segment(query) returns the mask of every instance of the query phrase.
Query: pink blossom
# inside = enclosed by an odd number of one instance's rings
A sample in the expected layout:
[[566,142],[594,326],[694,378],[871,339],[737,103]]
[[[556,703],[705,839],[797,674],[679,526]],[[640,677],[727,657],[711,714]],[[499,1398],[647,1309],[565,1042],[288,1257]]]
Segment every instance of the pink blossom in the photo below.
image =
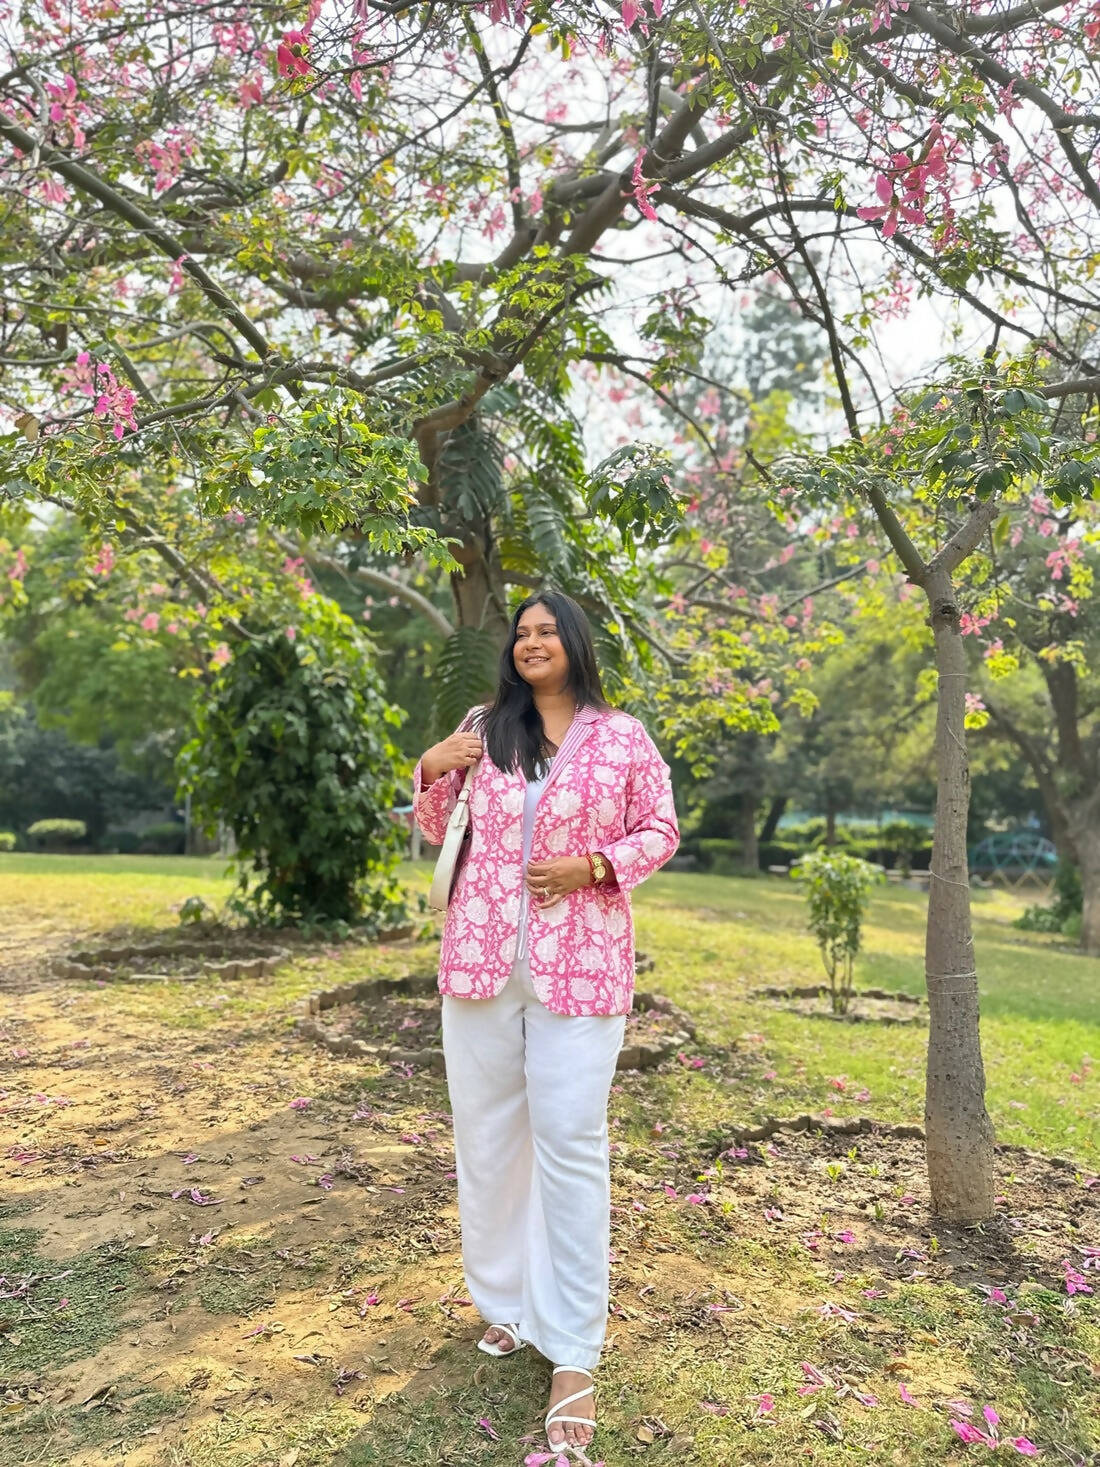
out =
[[819,1307],[818,1312],[822,1318],[836,1318],[848,1323],[856,1321],[859,1317],[857,1313],[833,1302],[828,1301]]
[[632,194],[636,205],[643,216],[651,221],[657,221],[658,217],[655,209],[648,199],[660,189],[660,182],[647,183],[643,171],[646,150],[644,148],[636,159],[633,166],[631,178],[632,186]]
[[309,1107],[312,1102],[310,1098],[302,1097],[297,1097],[289,1103],[290,1108],[298,1110],[303,1110]]
[[94,416],[113,418],[113,433],[116,439],[122,438],[127,427],[136,432],[138,426],[133,413],[137,400],[136,395],[131,389],[117,382],[108,366],[101,363],[96,366],[97,388],[98,394],[94,406]]
[[807,1362],[801,1362],[800,1366],[805,1383],[799,1387],[797,1392],[799,1396],[804,1396],[814,1394],[820,1389],[831,1384],[827,1376],[816,1367]]
[[79,152],[85,148],[86,138],[79,121],[81,113],[86,110],[85,105],[78,100],[76,79],[72,76],[67,74],[62,76],[61,83],[46,83],[46,92],[51,100],[48,111],[50,120],[59,125],[67,126],[70,130],[73,148]]
[[288,640],[292,642],[297,638],[297,630],[292,624],[285,627],[285,634]]
[[872,16],[871,31],[873,35],[880,29],[891,30],[893,12],[905,12],[909,8],[908,0],[875,0]]
[[1019,1454],[1027,1456],[1038,1456],[1038,1448],[1027,1437],[1017,1437],[1010,1439],[1010,1444]]
[[883,174],[879,174],[876,183],[876,189],[881,199],[884,184],[888,203],[883,206],[863,206],[856,209],[857,216],[866,221],[882,220],[882,233],[885,238],[891,238],[897,230],[900,218],[914,224],[922,224],[927,220],[924,211],[892,199],[892,189],[889,181]]
[[899,1393],[902,1403],[912,1407],[919,1408],[919,1402],[912,1395],[903,1382],[899,1386]]
[[173,261],[169,287],[169,295],[175,294],[181,289],[184,281],[183,263],[190,258],[187,254],[183,254]]
[[211,656],[211,661],[213,665],[221,667],[227,665],[231,659],[231,653],[227,643],[221,643],[215,649]]
[[241,104],[246,110],[262,101],[262,83],[259,74],[254,74],[253,76],[245,78],[238,87],[238,97]]
[[142,619],[140,624],[143,630],[154,632],[158,631],[160,618],[156,612],[148,612]]
[[309,41],[304,32],[299,30],[286,31],[276,49],[277,68],[281,76],[288,77],[308,74],[311,68],[311,64],[308,59]]
[[1092,1294],[1093,1290],[1082,1273],[1075,1270],[1069,1260],[1063,1260],[1064,1280],[1066,1293],[1071,1296],[1077,1294]]

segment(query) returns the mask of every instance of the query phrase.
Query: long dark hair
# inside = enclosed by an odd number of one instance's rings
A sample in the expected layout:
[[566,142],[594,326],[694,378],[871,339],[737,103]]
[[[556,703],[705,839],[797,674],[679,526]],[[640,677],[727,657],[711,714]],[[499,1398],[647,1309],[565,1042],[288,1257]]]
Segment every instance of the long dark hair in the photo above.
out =
[[500,769],[510,771],[520,768],[528,780],[536,779],[545,771],[550,756],[541,718],[534,703],[532,689],[516,669],[513,655],[519,621],[527,610],[540,604],[553,614],[569,666],[568,685],[577,707],[608,707],[601,684],[591,629],[584,611],[570,596],[549,588],[527,597],[515,608],[507,641],[501,655],[499,683],[495,700],[477,720],[490,759]]

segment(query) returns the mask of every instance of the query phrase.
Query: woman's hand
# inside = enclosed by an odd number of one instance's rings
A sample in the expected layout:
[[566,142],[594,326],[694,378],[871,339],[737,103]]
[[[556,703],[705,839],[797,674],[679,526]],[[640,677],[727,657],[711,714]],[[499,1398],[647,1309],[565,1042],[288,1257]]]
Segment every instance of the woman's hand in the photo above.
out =
[[564,857],[544,862],[529,862],[524,882],[540,910],[546,910],[560,903],[570,892],[592,885],[591,871],[587,858],[583,857]]
[[453,770],[472,767],[482,755],[483,749],[482,741],[477,735],[466,732],[458,732],[432,747],[422,756],[421,764],[424,784],[432,784],[443,775]]

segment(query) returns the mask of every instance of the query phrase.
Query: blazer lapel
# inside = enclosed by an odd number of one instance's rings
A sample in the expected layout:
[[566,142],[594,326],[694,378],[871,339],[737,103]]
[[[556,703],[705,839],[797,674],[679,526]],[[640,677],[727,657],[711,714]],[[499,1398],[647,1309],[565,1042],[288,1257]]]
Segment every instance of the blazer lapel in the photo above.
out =
[[553,760],[543,793],[559,778],[577,751],[593,731],[601,716],[598,708],[586,707],[578,710]]

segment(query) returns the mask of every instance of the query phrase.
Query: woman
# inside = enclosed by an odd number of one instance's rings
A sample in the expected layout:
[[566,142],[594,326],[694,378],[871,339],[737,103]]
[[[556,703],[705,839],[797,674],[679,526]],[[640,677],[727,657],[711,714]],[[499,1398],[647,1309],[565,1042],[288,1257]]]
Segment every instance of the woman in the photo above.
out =
[[502,1356],[532,1344],[555,1365],[546,1424],[551,1446],[575,1448],[582,1459],[595,1429],[592,1380],[607,1326],[610,1201],[607,1101],[633,993],[634,941],[628,892],[674,854],[679,837],[667,767],[639,721],[609,707],[602,692],[590,627],[574,600],[548,590],[525,600],[514,614],[494,704],[471,711],[458,731],[425,753],[415,774],[415,815],[427,839],[439,845],[467,769],[473,768],[468,850],[447,913],[440,960],[443,1042],[453,1115],[464,1268],[470,1296],[490,1326],[478,1348]]

